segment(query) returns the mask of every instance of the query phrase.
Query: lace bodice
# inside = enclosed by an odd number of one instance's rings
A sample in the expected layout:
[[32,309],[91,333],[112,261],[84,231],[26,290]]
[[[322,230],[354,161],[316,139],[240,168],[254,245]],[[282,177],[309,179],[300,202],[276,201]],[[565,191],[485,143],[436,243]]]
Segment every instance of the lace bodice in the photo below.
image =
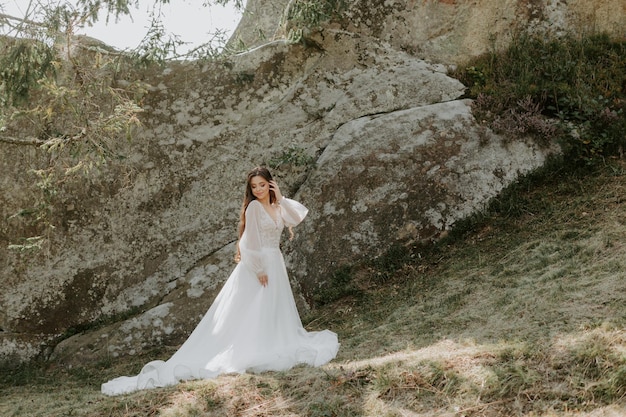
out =
[[276,222],[266,210],[262,208],[263,212],[259,219],[258,225],[261,248],[279,248],[281,235],[284,228],[284,222],[281,216],[278,216]]
[[245,213],[246,222],[244,232],[239,243],[239,247],[241,254],[241,261],[251,269],[258,275],[267,270],[265,263],[265,256],[261,253],[263,249],[271,248],[275,249],[279,249],[280,239],[284,226],[294,226],[300,223],[308,213],[308,209],[298,202],[294,200],[288,199],[283,197],[279,203],[277,217],[275,221],[257,200],[250,201]]

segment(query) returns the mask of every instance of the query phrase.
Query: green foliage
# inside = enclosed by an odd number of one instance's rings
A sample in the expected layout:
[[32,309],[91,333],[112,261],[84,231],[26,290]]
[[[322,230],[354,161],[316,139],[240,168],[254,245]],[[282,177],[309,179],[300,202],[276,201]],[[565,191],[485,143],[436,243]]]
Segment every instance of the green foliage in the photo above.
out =
[[0,104],[2,124],[0,140],[23,146],[37,146],[50,157],[42,159],[43,163],[23,173],[32,176],[34,189],[32,205],[19,210],[7,220],[19,222],[35,232],[38,236],[25,236],[19,242],[8,245],[11,249],[21,251],[41,248],[44,239],[54,227],[53,213],[59,189],[75,179],[88,177],[98,167],[121,158],[119,140],[130,140],[134,126],[139,125],[140,101],[146,90],[142,82],[126,82],[123,89],[115,86],[116,79],[126,76],[131,67],[119,55],[76,48],[81,53],[70,53],[71,45],[66,43],[63,55],[59,53],[63,48],[52,48],[39,41],[6,39],[0,45],[5,53],[0,61],[1,89],[5,98]]
[[583,37],[567,36],[560,38],[547,38],[542,36],[518,35],[511,43],[508,49],[502,52],[493,51],[475,59],[456,75],[468,86],[468,96],[475,99],[475,112],[478,119],[486,122],[497,131],[533,134],[546,140],[560,143],[571,160],[590,162],[621,153],[626,139],[626,41],[613,41],[606,34]]
[[0,106],[6,106],[19,105],[27,100],[32,89],[37,87],[39,81],[54,74],[54,50],[44,43],[21,39],[14,42],[3,42],[0,46]]
[[[112,14],[116,20],[121,16],[128,15],[131,13],[130,8],[139,5],[140,0],[78,0],[77,5],[82,15],[86,16],[89,22],[94,23],[99,19],[101,10],[106,9],[107,20]],[[170,0],[155,0],[155,2],[168,3]]]
[[153,15],[151,19],[151,24],[146,35],[137,48],[133,52],[134,57],[141,65],[148,65],[154,63],[162,65],[172,56],[177,56],[177,48],[185,44],[177,36],[168,34],[161,20],[157,17]]
[[289,4],[286,9],[284,20],[285,31],[288,39],[294,42],[299,42],[304,40],[311,31],[317,29],[321,24],[339,16],[346,6],[345,0],[292,0]]
[[315,162],[315,158],[312,156],[307,154],[306,149],[303,148],[297,145],[291,145],[288,149],[284,150],[277,156],[269,160],[269,166],[274,169],[280,168],[285,165],[300,166],[309,166]]
[[28,251],[42,247],[53,228],[61,222],[59,206],[65,198],[77,192],[76,181],[91,180],[97,169],[124,158],[124,142],[132,137],[133,130],[139,123],[142,99],[147,90],[137,73],[153,64],[162,64],[173,59],[201,59],[214,58],[222,52],[214,43],[226,44],[226,35],[219,32],[208,42],[183,55],[178,53],[183,41],[165,31],[158,5],[170,0],[155,0],[151,25],[142,43],[131,53],[119,53],[104,46],[74,37],[77,30],[102,18],[107,20],[130,14],[131,8],[139,6],[139,0],[80,0],[73,4],[68,2],[31,2],[23,19],[8,17],[0,21],[0,27],[13,36],[0,39],[0,141],[15,145],[36,146],[45,152],[44,163],[24,171],[24,175],[31,175],[34,192],[31,204],[6,215],[17,233],[27,232],[8,246],[15,251]]
[[53,202],[57,192],[57,186],[54,173],[51,170],[40,169],[36,170],[30,170],[29,173],[36,179],[35,186],[38,191],[36,200],[31,207],[21,209],[6,220],[11,221],[16,220],[29,225],[37,227],[41,233],[40,235],[20,238],[18,243],[9,244],[8,249],[18,252],[28,252],[42,249],[47,240],[49,234],[55,227],[51,221],[53,209]]

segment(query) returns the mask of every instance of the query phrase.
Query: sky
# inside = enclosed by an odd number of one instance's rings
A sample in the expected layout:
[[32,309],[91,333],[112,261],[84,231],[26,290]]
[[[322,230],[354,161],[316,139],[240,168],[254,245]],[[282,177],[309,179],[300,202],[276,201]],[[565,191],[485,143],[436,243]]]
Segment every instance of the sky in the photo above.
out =
[[[194,46],[206,42],[218,28],[232,34],[242,15],[231,5],[225,7],[221,6],[201,7],[202,0],[170,0],[169,4],[161,5],[161,10],[164,16],[163,21],[166,30],[179,36],[181,40],[190,43],[186,48],[181,48],[181,52],[190,49]],[[131,9],[132,17],[125,17],[118,22],[110,21],[108,26],[102,18],[95,26],[86,28],[77,32],[100,40],[118,49],[131,49],[137,46],[146,34],[150,23],[149,17],[153,6],[153,0],[144,0],[138,9]],[[0,0],[4,13],[21,18],[30,0]]]

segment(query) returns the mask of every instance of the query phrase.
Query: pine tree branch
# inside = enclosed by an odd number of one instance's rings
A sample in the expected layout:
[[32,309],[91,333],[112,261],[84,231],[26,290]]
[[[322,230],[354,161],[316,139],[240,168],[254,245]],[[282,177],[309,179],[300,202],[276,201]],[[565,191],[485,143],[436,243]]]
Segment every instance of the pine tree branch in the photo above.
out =
[[45,28],[45,25],[39,22],[34,21],[26,18],[21,18],[2,13],[0,13],[0,19],[4,19],[8,22],[9,21],[13,21],[26,24],[40,27]]

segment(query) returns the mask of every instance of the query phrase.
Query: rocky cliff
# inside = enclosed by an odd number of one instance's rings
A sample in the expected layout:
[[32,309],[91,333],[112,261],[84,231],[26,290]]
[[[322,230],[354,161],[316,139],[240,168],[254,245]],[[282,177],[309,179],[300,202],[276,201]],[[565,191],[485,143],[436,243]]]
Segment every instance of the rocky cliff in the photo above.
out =
[[[505,47],[513,34],[519,30],[541,31],[550,34],[560,34],[573,31],[579,33],[609,32],[623,37],[626,12],[626,3],[622,0],[409,0],[380,1],[376,0],[360,0],[344,2],[329,0],[329,3],[347,6],[346,19],[334,22],[330,26],[334,28],[367,37],[373,37],[387,44],[394,49],[405,51],[418,58],[450,64],[458,64],[489,49]],[[288,29],[284,19],[293,3],[282,0],[248,0],[241,22],[231,41],[250,46],[260,45],[268,40],[285,35]]]
[[[429,241],[481,207],[522,174],[538,168],[557,148],[541,146],[532,139],[499,136],[475,122],[462,84],[448,75],[449,66],[488,49],[494,41],[505,43],[509,32],[518,26],[562,31],[590,27],[615,31],[626,23],[626,3],[615,0],[586,2],[489,1],[357,2],[348,5],[346,19],[332,22],[311,35],[309,46],[278,40],[262,43],[249,37],[257,47],[245,53],[212,62],[176,63],[157,72],[141,74],[150,88],[144,102],[143,126],[132,143],[123,145],[124,162],[107,168],[96,178],[78,185],[56,212],[63,224],[50,235],[50,245],[37,253],[15,253],[0,247],[0,359],[28,360],[42,354],[67,362],[132,354],[159,343],[179,343],[197,323],[232,268],[236,227],[246,171],[259,164],[271,165],[287,196],[296,198],[312,209],[308,218],[284,247],[301,309],[308,308],[320,289],[328,288],[337,269],[381,255],[390,245]],[[45,155],[40,149],[1,144],[0,164],[4,219],[25,203],[27,184],[20,167],[37,165]],[[285,29],[279,23],[284,7],[258,21],[246,16],[236,36],[251,37],[249,28],[262,25],[275,36]],[[252,1],[247,7],[262,7]]]

